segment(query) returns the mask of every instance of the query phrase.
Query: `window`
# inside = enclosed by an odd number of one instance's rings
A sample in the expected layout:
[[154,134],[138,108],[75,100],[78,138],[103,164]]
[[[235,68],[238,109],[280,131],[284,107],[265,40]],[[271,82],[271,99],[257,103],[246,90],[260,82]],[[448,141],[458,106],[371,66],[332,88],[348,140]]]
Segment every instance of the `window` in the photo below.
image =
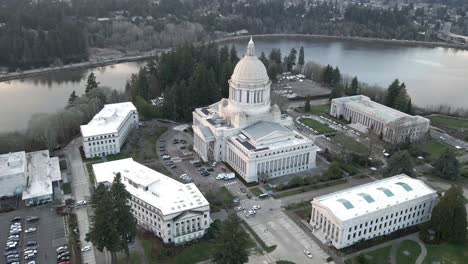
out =
[[382,187],[376,189],[379,190],[383,192],[384,192],[384,193],[387,197],[391,197],[394,196],[393,191],[392,193],[389,189]]
[[343,204],[343,206],[347,209],[351,209],[355,207],[347,200],[343,199],[338,199],[337,201]]
[[367,203],[371,203],[375,201],[369,194],[363,193],[359,193],[358,195],[364,198],[367,202]]
[[401,186],[402,187],[408,192],[413,190],[407,183],[401,182],[396,182],[398,183],[394,183]]

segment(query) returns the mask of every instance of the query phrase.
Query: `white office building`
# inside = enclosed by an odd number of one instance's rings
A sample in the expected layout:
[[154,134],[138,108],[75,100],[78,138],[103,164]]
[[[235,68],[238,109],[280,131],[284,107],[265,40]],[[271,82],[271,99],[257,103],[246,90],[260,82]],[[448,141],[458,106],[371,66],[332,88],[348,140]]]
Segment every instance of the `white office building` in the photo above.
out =
[[312,208],[310,223],[313,228],[314,235],[324,243],[339,249],[347,247],[361,241],[388,234],[407,227],[416,225],[430,220],[432,210],[436,204],[437,198],[436,191],[427,186],[423,181],[409,177],[404,174],[399,175],[314,198],[311,202]]
[[344,97],[333,99],[331,103],[330,114],[335,117],[363,125],[377,135],[381,135],[383,140],[390,143],[398,143],[403,142],[408,138],[412,142],[421,138],[426,134],[429,128],[429,120],[420,116],[412,116],[394,109],[372,101],[369,97],[360,95]]
[[229,97],[209,106],[195,109],[193,113],[194,147],[195,152],[205,161],[224,161],[234,168],[238,174],[244,178],[246,182],[254,182],[259,180],[259,176],[275,177],[307,170],[315,167],[316,148],[311,140],[294,130],[292,119],[286,115],[282,115],[278,105],[271,105],[270,96],[270,81],[265,67],[255,54],[254,42],[250,39],[245,56],[238,62],[229,81]]
[[22,199],[27,206],[51,202],[53,199],[54,186],[58,188],[61,177],[58,157],[50,157],[48,150],[33,152],[27,153],[23,151],[5,154],[0,155],[0,197],[9,197],[22,195]]
[[209,203],[193,182],[184,184],[136,162],[131,158],[103,163],[94,164],[93,168],[96,180],[96,184],[101,183],[109,184],[112,183],[116,174],[120,173],[127,190],[132,196],[130,203],[133,213],[138,222],[138,225],[153,233],[158,237],[162,239],[164,243],[170,243],[181,244],[196,239],[200,238],[205,234],[211,223]]
[[119,153],[122,146],[131,130],[137,128],[139,123],[138,113],[134,105],[130,102],[126,102],[122,103],[110,104],[105,105],[101,111],[93,117],[93,119],[86,125],[80,126],[81,132],[83,139],[83,148],[86,158],[101,157],[106,155]]

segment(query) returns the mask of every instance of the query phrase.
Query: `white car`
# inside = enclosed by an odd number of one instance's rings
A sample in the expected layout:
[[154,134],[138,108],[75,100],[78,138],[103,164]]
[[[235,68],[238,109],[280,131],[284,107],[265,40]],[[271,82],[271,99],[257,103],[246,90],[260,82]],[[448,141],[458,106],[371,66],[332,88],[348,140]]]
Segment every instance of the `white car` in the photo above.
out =
[[260,205],[253,205],[252,208],[254,210],[259,210],[261,208]]
[[25,230],[25,233],[31,233],[36,231],[37,229],[33,227],[30,227],[32,228],[27,228],[29,229]]
[[454,147],[458,150],[463,149],[461,147],[457,145],[457,146]]
[[60,251],[68,249],[68,247],[64,246],[60,246],[62,247],[58,247],[56,250],[57,252],[61,252]]
[[187,174],[183,174],[178,177],[183,178],[187,177]]
[[370,170],[375,171],[378,169],[374,167],[370,167]]
[[247,209],[247,213],[249,213],[251,215],[256,214],[256,211],[252,209],[248,210]]
[[312,258],[313,256],[311,252],[306,249],[305,248],[304,253],[308,258]]
[[81,205],[85,205],[88,203],[84,200],[81,200],[77,201],[76,205],[81,206]]
[[88,246],[83,247],[81,250],[82,252],[86,252],[91,250],[92,247],[88,245]]

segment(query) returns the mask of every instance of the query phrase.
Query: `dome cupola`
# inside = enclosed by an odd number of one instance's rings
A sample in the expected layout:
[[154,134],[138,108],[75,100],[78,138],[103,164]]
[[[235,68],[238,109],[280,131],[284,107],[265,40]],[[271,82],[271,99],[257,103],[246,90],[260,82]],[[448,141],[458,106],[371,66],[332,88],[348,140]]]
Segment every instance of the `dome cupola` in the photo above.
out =
[[255,54],[255,48],[253,40],[251,38],[248,44],[247,49],[245,55],[238,63],[235,68],[231,77],[231,82],[235,85],[243,86],[246,88],[250,87],[254,88],[255,86],[264,85],[269,83],[269,78],[267,74],[267,71],[264,65],[258,58]]

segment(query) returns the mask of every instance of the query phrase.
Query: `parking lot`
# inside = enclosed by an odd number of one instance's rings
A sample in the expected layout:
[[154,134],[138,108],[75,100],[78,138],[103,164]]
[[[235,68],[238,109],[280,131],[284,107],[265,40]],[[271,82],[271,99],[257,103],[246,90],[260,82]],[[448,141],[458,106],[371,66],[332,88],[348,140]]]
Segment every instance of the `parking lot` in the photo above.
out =
[[[221,164],[217,164],[214,166],[202,162],[194,151],[189,151],[189,146],[193,144],[191,136],[188,132],[174,130],[171,128],[162,136],[157,144],[157,150],[160,158],[165,165],[167,169],[172,175],[168,175],[181,182],[188,182],[180,177],[181,175],[186,174],[199,188],[202,192],[207,191],[217,186],[219,187],[223,186],[238,185],[238,180],[235,179],[227,181],[214,179],[220,173],[225,172],[230,172],[228,168]],[[193,161],[200,161],[201,165],[198,167],[194,166]],[[163,160],[163,155],[168,155],[170,159]],[[203,170],[210,174],[206,176],[202,176]],[[189,155],[183,155],[188,152],[193,152]],[[178,143],[174,143],[174,139],[178,139]]]
[[[20,263],[28,263],[24,258],[23,252],[28,241],[33,241],[37,242],[37,253],[33,259],[32,257],[29,261],[35,260],[36,263],[57,263],[56,258],[57,257],[56,248],[62,245],[66,244],[64,225],[64,220],[62,216],[57,215],[51,205],[43,205],[38,207],[24,208],[11,212],[0,214],[0,230],[1,256],[2,260],[1,263],[6,263],[4,254],[10,228],[11,220],[15,217],[21,217],[21,220],[16,222],[21,223],[22,230],[19,234],[19,240],[16,249],[19,253]],[[27,222],[26,219],[33,216],[37,216],[40,220],[33,222]],[[36,228],[36,231],[28,233],[24,231],[30,228]]]

